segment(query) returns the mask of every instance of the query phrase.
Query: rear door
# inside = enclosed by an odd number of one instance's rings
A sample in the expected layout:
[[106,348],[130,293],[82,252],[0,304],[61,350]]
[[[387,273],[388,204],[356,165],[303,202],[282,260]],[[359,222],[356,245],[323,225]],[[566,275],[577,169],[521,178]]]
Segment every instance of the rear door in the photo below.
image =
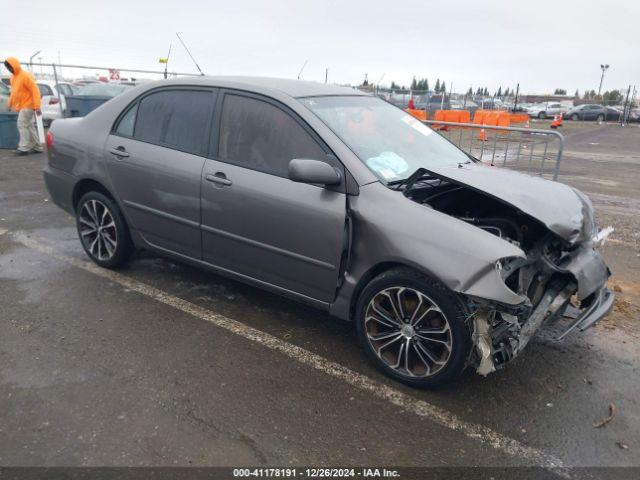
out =
[[313,131],[289,109],[267,98],[227,91],[219,102],[219,129],[214,130],[214,144],[219,144],[216,154],[206,161],[202,179],[202,225],[203,259],[210,263],[273,286],[324,302],[334,299],[345,238],[346,197],[344,186],[328,189],[318,185],[297,183],[288,179],[288,162],[295,158],[326,160],[344,171],[342,165],[335,159]]
[[114,130],[106,142],[105,151],[107,168],[118,197],[133,227],[139,231],[146,241],[156,247],[197,259],[201,258],[200,211],[200,195],[201,177],[209,142],[209,132],[217,91],[209,89],[183,88],[173,88],[154,91],[145,95],[129,107],[120,118]]

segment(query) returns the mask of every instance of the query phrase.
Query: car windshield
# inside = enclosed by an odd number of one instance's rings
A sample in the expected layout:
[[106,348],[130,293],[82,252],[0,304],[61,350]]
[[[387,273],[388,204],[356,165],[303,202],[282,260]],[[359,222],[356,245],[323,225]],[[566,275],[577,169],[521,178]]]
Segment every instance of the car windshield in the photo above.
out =
[[373,173],[385,183],[405,180],[418,169],[466,163],[470,161],[467,155],[445,139],[415,118],[402,110],[376,97],[362,96],[330,96],[304,98],[300,100],[323,121],[360,159]]
[[125,91],[127,89],[132,87],[126,85],[108,84],[89,84],[83,86],[77,87],[76,95],[87,96],[95,96],[114,97]]

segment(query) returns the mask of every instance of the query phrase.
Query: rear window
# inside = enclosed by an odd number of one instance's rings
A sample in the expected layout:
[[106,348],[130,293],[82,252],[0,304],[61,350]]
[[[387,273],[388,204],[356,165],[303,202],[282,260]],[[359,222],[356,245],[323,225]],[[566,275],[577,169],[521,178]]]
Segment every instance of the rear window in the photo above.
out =
[[[144,97],[140,102],[136,112],[130,114],[136,116],[134,138],[143,141],[173,148],[190,153],[201,154],[206,151],[207,130],[214,100],[214,93],[210,91],[180,90],[163,90]],[[128,118],[129,112],[120,120],[122,125],[126,118],[127,124],[121,127],[126,130],[132,121]],[[119,125],[117,131],[121,131]]]
[[137,103],[130,107],[125,115],[121,119],[116,130],[117,134],[129,137],[133,136],[138,105]]

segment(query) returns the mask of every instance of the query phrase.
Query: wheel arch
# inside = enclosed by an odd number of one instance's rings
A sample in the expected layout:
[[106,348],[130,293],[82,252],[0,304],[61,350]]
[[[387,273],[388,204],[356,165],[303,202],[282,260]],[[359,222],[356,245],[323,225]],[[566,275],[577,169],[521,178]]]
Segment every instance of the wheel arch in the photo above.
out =
[[92,178],[84,178],[77,182],[73,189],[72,198],[72,204],[74,211],[77,209],[78,203],[81,197],[87,193],[93,191],[100,192],[118,204],[118,203],[114,196],[106,186],[100,182]]
[[407,269],[426,276],[435,281],[441,283],[433,274],[407,262],[395,261],[382,261],[372,266],[361,275],[355,287],[351,296],[349,308],[349,320],[353,320],[358,300],[362,292],[372,279],[385,272],[395,269]]

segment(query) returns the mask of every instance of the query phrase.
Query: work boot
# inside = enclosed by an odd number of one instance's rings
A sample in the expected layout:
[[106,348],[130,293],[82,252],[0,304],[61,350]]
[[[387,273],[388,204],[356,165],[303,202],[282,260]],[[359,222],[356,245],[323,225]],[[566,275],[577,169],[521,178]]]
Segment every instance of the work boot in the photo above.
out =
[[29,154],[30,153],[29,151],[25,151],[17,149],[18,150],[14,150],[14,154],[18,156],[24,156]]
[[44,150],[43,149],[39,149],[35,148],[31,150],[27,153],[44,153]]

